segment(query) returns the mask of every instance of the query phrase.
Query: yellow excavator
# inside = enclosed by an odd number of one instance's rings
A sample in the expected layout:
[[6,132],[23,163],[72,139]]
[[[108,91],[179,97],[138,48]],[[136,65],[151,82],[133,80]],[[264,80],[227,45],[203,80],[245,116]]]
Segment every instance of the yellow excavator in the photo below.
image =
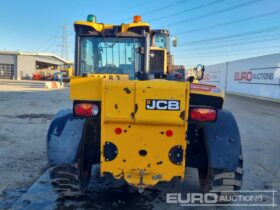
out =
[[202,192],[239,190],[242,184],[243,164],[240,135],[236,121],[231,113],[223,109],[224,91],[217,87],[195,83],[193,79],[202,80],[205,67],[199,64],[194,70],[196,77],[185,78],[185,71],[183,67],[174,65],[170,47],[170,39],[175,47],[177,43],[176,37],[171,38],[167,30],[152,30],[149,23],[143,22],[140,16],[135,16],[132,22],[118,25],[98,23],[94,15],[89,15],[86,21],[76,21],[74,25],[76,35],[75,42],[75,76],[71,77],[70,97],[73,102],[73,109],[59,111],[52,121],[48,131],[47,140],[48,159],[50,166],[50,175],[53,188],[59,195],[64,197],[81,195],[86,193],[91,175],[92,165],[100,163],[100,177],[110,173],[115,179],[123,179],[130,185],[141,190],[154,186],[160,182],[169,182],[175,177],[180,177],[183,182],[187,166],[197,168]]

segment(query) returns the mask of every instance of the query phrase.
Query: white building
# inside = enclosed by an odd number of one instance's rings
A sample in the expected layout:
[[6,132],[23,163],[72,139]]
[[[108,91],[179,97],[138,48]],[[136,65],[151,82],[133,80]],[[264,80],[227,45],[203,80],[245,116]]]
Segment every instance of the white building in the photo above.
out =
[[58,56],[53,54],[39,53],[16,52],[14,51],[0,51],[0,79],[14,79],[18,80],[23,79],[31,79],[33,74],[36,70],[41,69],[52,69],[50,70],[60,69],[64,65],[71,64],[71,62],[61,58]]

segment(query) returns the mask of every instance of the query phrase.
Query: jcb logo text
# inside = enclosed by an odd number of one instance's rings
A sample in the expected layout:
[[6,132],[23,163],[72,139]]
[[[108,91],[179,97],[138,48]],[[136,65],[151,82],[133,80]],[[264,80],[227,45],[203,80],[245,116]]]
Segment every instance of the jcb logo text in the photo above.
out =
[[149,110],[169,110],[173,111],[180,110],[180,101],[178,100],[161,100],[151,99],[147,99],[146,102],[146,109]]

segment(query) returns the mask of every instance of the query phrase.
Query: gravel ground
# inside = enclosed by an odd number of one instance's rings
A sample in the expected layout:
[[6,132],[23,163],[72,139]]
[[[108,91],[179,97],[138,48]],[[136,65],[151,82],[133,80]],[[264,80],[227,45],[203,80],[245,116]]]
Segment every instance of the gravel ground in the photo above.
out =
[[[46,209],[75,209],[79,208],[110,209],[187,209],[177,204],[166,204],[165,197],[167,192],[199,192],[198,178],[196,170],[187,169],[185,182],[181,183],[176,182],[160,184],[153,189],[147,190],[141,195],[123,183],[92,179],[89,194],[77,201],[62,201],[55,196],[50,187],[47,172],[40,176],[47,167],[45,139],[50,119],[59,109],[67,107],[72,108],[67,88],[59,90],[47,90],[41,87],[39,83],[21,83],[13,82],[6,84],[0,83],[0,160],[0,202],[2,198],[2,208],[9,207],[14,203],[13,209],[36,209],[44,207]],[[242,139],[245,172],[243,190],[279,190],[276,194],[276,204],[280,202],[280,161],[279,157],[280,147],[280,104],[231,95],[226,95],[225,108],[233,112],[238,122]],[[270,207],[255,207],[254,210],[261,209],[270,209]],[[248,209],[237,207],[229,207],[226,209]],[[27,189],[38,177],[40,177],[31,188]],[[23,196],[15,202],[23,193]]]
[[71,107],[68,94],[69,90],[68,89],[56,90],[48,90],[44,88],[44,83],[35,82],[29,83],[0,81],[0,161],[0,199],[5,189],[20,188],[24,188],[33,183],[36,178],[41,175],[47,165],[46,156],[46,142],[45,142],[48,126],[53,115],[60,109],[64,107]]

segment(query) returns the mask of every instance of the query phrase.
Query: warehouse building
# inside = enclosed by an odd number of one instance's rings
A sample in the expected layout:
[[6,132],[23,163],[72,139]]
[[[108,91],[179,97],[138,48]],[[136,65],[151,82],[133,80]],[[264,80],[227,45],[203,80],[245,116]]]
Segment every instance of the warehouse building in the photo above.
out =
[[13,79],[17,80],[26,79],[32,79],[32,75],[38,70],[46,70],[50,71],[59,70],[63,68],[68,65],[71,65],[71,62],[61,58],[55,54],[37,53],[31,53],[11,51],[0,51],[0,79]]

